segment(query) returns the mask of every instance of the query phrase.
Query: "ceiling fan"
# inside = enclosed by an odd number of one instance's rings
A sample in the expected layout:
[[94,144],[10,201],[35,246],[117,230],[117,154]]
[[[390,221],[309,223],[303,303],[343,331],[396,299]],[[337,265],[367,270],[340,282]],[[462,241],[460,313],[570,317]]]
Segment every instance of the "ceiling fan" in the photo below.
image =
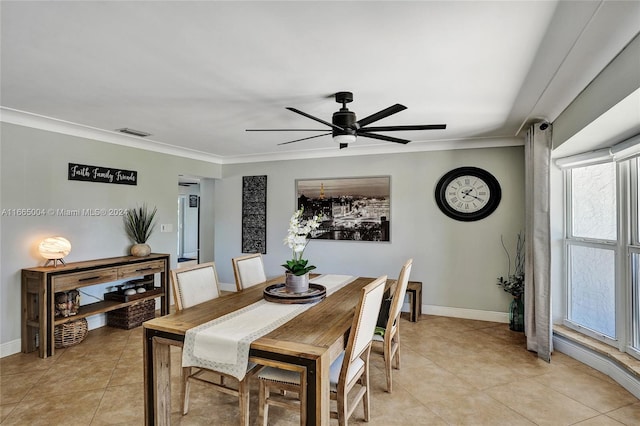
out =
[[331,123],[311,115],[292,107],[285,108],[291,111],[330,127],[331,131],[327,132],[327,129],[247,129],[247,131],[303,131],[326,132],[322,134],[289,141],[278,144],[282,145],[306,140],[332,134],[333,140],[338,144],[340,149],[346,148],[351,143],[355,142],[358,136],[404,144],[408,144],[410,140],[383,135],[371,132],[405,131],[412,130],[431,130],[446,129],[446,124],[416,125],[384,126],[365,127],[370,124],[406,109],[404,105],[396,104],[359,120],[356,119],[356,114],[348,109],[346,104],[353,101],[353,92],[336,92],[335,97],[336,102],[343,104],[339,111],[334,112]]

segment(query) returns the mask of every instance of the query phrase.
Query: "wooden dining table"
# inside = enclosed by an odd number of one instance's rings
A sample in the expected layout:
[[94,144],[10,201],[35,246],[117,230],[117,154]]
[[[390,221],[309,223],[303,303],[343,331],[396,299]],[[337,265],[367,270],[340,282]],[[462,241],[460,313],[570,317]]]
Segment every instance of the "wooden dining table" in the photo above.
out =
[[[252,342],[250,346],[249,360],[260,364],[275,366],[287,364],[303,370],[307,386],[306,409],[307,425],[328,425],[330,417],[330,392],[329,367],[344,349],[357,304],[361,295],[361,289],[375,279],[357,276],[354,280],[286,323]],[[144,323],[144,361],[145,421],[147,425],[169,425],[171,419],[170,346],[182,346],[186,331],[190,329],[257,302],[263,298],[264,289],[270,285],[284,282],[284,275],[244,290],[225,295],[179,312],[156,318]]]

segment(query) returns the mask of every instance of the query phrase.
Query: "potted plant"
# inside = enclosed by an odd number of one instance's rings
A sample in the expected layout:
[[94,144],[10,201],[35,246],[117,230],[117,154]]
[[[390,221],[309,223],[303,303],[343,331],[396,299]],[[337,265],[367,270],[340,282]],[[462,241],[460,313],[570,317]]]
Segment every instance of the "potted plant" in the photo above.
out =
[[132,256],[143,257],[148,256],[151,252],[151,248],[146,242],[149,238],[155,227],[154,219],[157,211],[157,206],[150,211],[145,203],[141,206],[134,209],[128,209],[124,216],[125,229],[128,236],[135,244],[132,246],[130,251]]
[[501,237],[502,246],[507,256],[508,264],[508,273],[506,277],[498,277],[497,284],[502,287],[504,291],[512,295],[513,299],[509,308],[510,329],[516,331],[524,331],[524,307],[523,298],[525,285],[524,262],[524,238],[520,232],[517,237],[516,250],[514,261],[514,273],[511,275],[511,257],[504,243],[502,236]]
[[289,223],[288,233],[284,241],[292,250],[293,258],[282,265],[286,271],[285,287],[287,292],[296,293],[303,293],[309,290],[309,272],[317,267],[308,264],[308,260],[303,259],[304,251],[309,241],[308,237],[311,232],[319,227],[320,223],[320,216],[315,215],[311,218],[306,220],[302,218],[304,209],[302,208],[293,213]]

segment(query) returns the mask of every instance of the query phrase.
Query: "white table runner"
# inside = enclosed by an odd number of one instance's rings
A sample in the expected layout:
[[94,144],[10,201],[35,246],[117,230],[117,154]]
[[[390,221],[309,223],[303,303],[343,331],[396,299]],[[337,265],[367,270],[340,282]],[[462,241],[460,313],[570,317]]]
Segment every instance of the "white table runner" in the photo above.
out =
[[[206,368],[231,375],[241,380],[245,375],[247,370],[250,344],[256,339],[272,331],[316,304],[282,304],[261,300],[251,305],[186,331],[182,354],[182,363],[183,367],[193,366]],[[357,278],[346,275],[321,275],[309,281],[326,287],[327,297]]]

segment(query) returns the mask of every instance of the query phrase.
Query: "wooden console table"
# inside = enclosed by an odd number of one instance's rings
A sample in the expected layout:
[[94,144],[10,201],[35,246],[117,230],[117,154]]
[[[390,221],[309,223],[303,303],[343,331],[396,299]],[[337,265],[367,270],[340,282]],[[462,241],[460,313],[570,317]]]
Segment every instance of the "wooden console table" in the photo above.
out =
[[[22,307],[21,332],[22,352],[32,352],[38,348],[40,357],[45,358],[54,354],[54,327],[60,324],[125,307],[147,299],[161,298],[161,315],[169,314],[170,292],[168,282],[170,259],[170,254],[152,254],[146,257],[125,256],[72,263],[60,266],[27,268],[22,270]],[[80,306],[79,312],[75,315],[67,317],[55,317],[55,293],[130,278],[153,276],[156,272],[160,274],[160,285],[147,296],[129,302],[106,300]]]

